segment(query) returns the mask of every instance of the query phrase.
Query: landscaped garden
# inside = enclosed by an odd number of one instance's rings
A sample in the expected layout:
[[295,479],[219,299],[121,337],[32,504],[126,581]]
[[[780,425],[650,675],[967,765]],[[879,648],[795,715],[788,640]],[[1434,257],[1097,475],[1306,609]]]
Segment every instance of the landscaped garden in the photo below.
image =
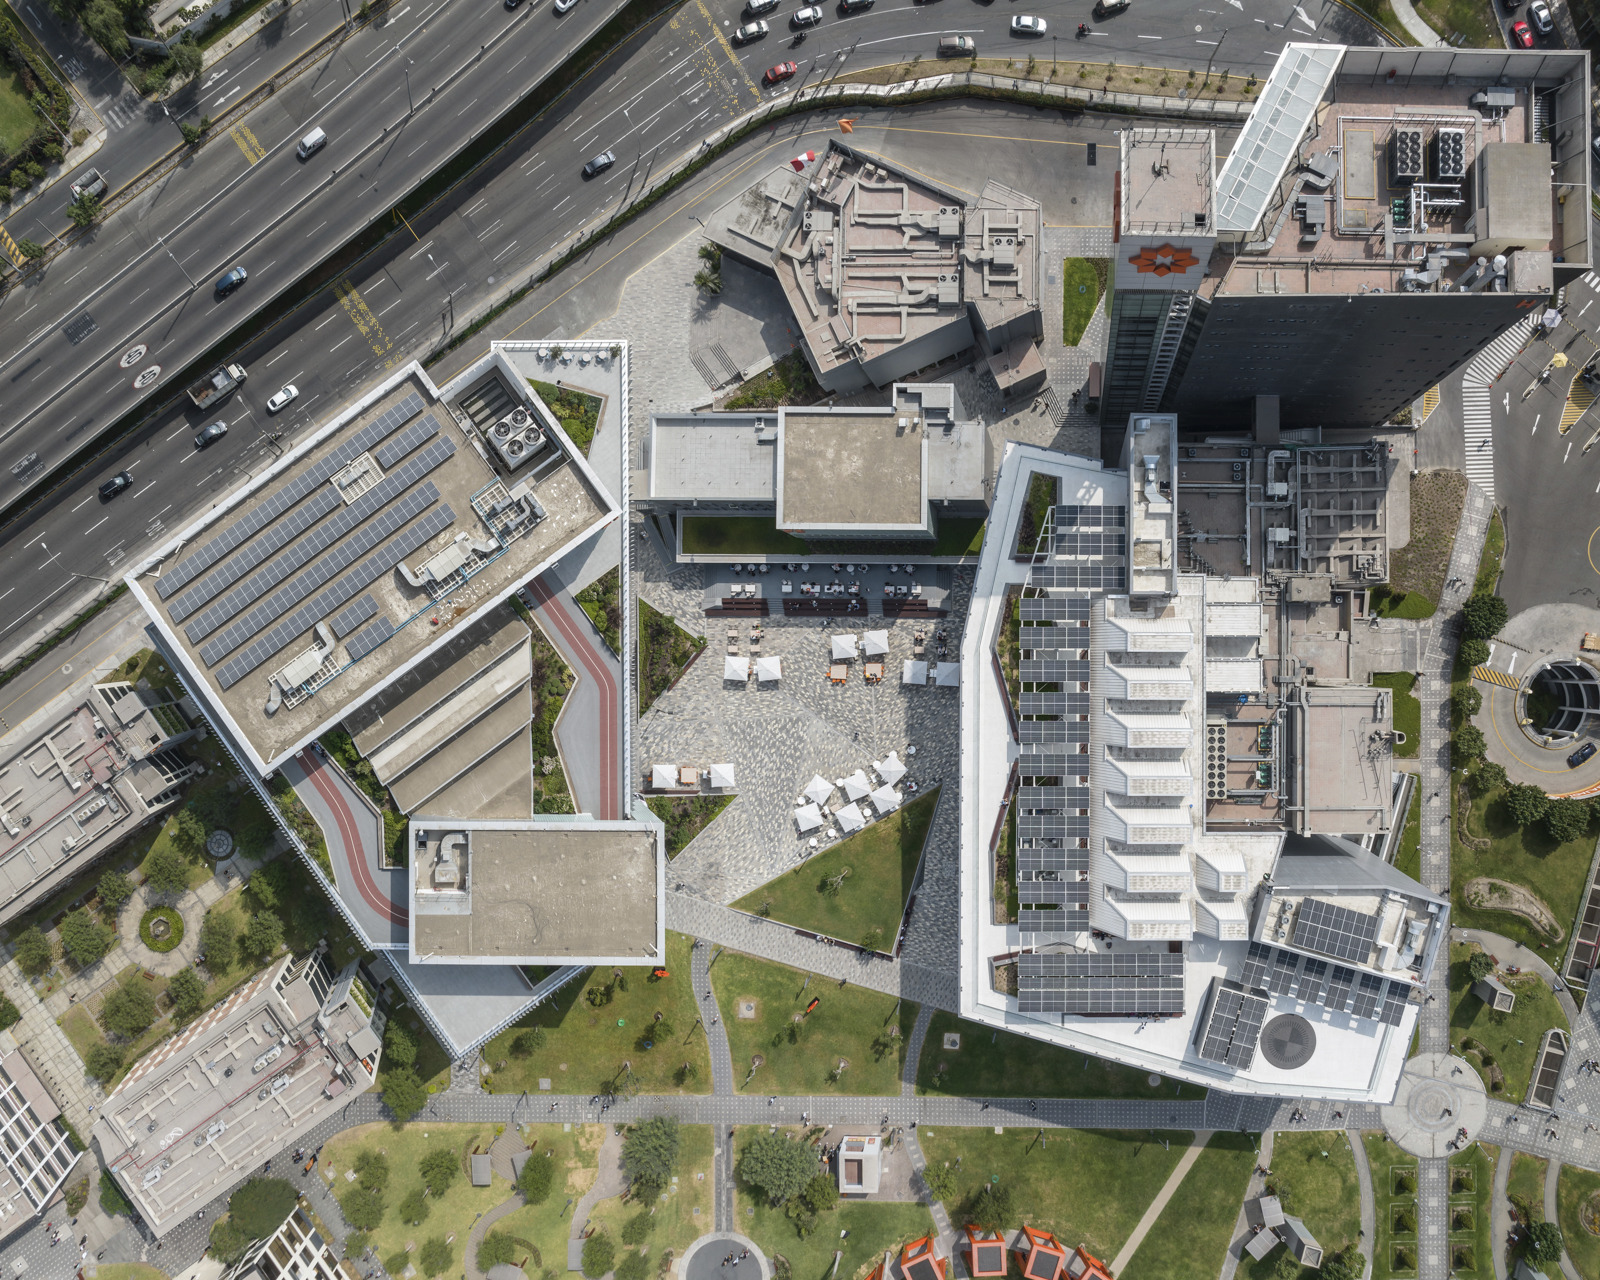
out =
[[893,948],[940,793],[935,788],[735,902],[736,908],[881,952]]
[[710,1061],[690,976],[690,940],[682,934],[667,933],[666,977],[653,978],[651,966],[591,969],[486,1044],[481,1053],[492,1069],[488,1085],[492,1092],[538,1094],[540,1078],[551,1080],[556,1093],[581,1094],[633,1091],[643,1093],[705,1093],[711,1088]]
[[821,397],[822,392],[809,363],[800,349],[796,349],[775,361],[771,368],[742,383],[722,407],[731,411],[774,408],[781,406],[811,404]]
[[[1344,1131],[1305,1132],[1284,1130],[1274,1134],[1269,1190],[1279,1197],[1285,1213],[1301,1218],[1329,1256],[1349,1248],[1363,1249],[1360,1224],[1360,1190],[1350,1140]],[[1284,1251],[1278,1248],[1259,1261],[1244,1260],[1247,1280],[1277,1280]],[[1302,1269],[1304,1274],[1315,1277],[1316,1272]],[[1357,1265],[1352,1269],[1358,1276],[1362,1269]]]
[[1494,1162],[1500,1153],[1496,1147],[1474,1144],[1466,1150],[1450,1157],[1449,1210],[1450,1267],[1455,1280],[1495,1280],[1496,1273],[1493,1264],[1489,1205],[1494,1173]]
[[1063,344],[1069,346],[1077,345],[1087,328],[1103,293],[1108,289],[1110,260],[1103,258],[1066,258],[1062,265],[1063,313]]
[[[930,1171],[949,1170],[954,1186],[943,1202],[955,1226],[969,1222],[981,1191],[992,1186],[1009,1191],[1016,1223],[1024,1221],[1052,1232],[1070,1247],[1082,1242],[1091,1254],[1109,1263],[1120,1250],[1194,1138],[1189,1131],[1138,1132],[1087,1130],[1040,1130],[1035,1127],[1006,1127],[1001,1133],[988,1128],[919,1128],[918,1137]],[[1215,1271],[1197,1250],[1188,1258],[1188,1269],[1173,1274],[1187,1278]],[[1235,1197],[1228,1218],[1229,1233],[1238,1211],[1243,1182],[1222,1189]],[[1203,1158],[1185,1180],[1185,1185],[1199,1176],[1218,1176],[1226,1171],[1208,1169]],[[1172,1229],[1179,1247],[1191,1237],[1189,1223]],[[1245,1142],[1246,1174],[1251,1166],[1251,1147]],[[1129,1267],[1125,1275],[1137,1278],[1147,1273]],[[1215,1253],[1219,1268],[1226,1238]]]
[[662,820],[666,830],[667,852],[669,860],[675,857],[737,797],[733,795],[702,795],[660,795],[647,797],[646,803],[652,813]]
[[599,415],[603,402],[601,397],[570,387],[529,379],[530,385],[555,416],[563,431],[586,458],[597,428]]
[[833,1094],[898,1095],[907,1040],[917,1017],[918,1005],[881,993],[727,950],[714,955],[710,972],[719,1014],[728,1036],[734,1073],[741,1091],[756,1094]]
[[1128,1263],[1124,1274],[1137,1280],[1185,1280],[1220,1268],[1233,1234],[1246,1184],[1256,1162],[1256,1149],[1250,1134],[1219,1130],[1215,1132]]
[[[522,1204],[497,1221],[491,1233],[509,1240],[516,1249],[515,1262],[527,1258],[529,1280],[551,1271],[565,1276],[566,1244],[572,1229],[570,1198],[574,1202],[592,1187],[598,1174],[598,1156],[608,1128],[602,1125],[576,1125],[567,1131],[560,1124],[522,1126],[523,1137],[533,1150],[530,1160],[546,1160],[554,1164],[548,1193],[540,1202]],[[457,1227],[448,1275],[463,1274],[462,1251],[468,1231]],[[497,1189],[502,1200],[510,1194],[503,1183]]]
[[[1558,1196],[1559,1224],[1568,1256],[1584,1280],[1600,1280],[1600,1174],[1565,1164],[1559,1173]],[[1539,1201],[1542,1205],[1542,1177]]]
[[1420,820],[1421,788],[1420,779],[1412,786],[1406,819],[1401,832],[1399,844],[1392,862],[1396,869],[1420,882],[1421,877],[1420,856]]
[[621,651],[620,634],[622,615],[620,596],[620,569],[614,567],[577,593],[574,598],[599,631],[612,652],[620,656]]
[[1377,1237],[1372,1243],[1372,1280],[1386,1280],[1415,1276],[1418,1259],[1418,1165],[1416,1157],[1405,1152],[1380,1132],[1363,1133],[1373,1185]]
[[1451,943],[1449,956],[1450,1024],[1453,1049],[1476,1067],[1492,1097],[1517,1104],[1525,1100],[1544,1032],[1553,1026],[1569,1031],[1568,1020],[1556,996],[1541,976],[1530,972],[1513,977],[1502,972],[1496,975],[1516,996],[1514,1008],[1509,1012],[1496,1012],[1472,992],[1471,957],[1481,950],[1475,943]]
[[1418,619],[1432,616],[1441,593],[1465,498],[1466,478],[1462,472],[1450,470],[1430,470],[1410,480],[1411,539],[1405,547],[1390,550],[1390,581],[1372,592],[1373,607],[1382,616]]
[[531,685],[534,692],[534,702],[531,743],[535,765],[536,813],[571,814],[575,809],[554,737],[554,728],[574,679],[573,672],[530,615],[532,672]]
[[696,1238],[712,1229],[714,1180],[713,1157],[714,1138],[710,1125],[683,1125],[678,1127],[679,1149],[676,1173],[668,1186],[654,1200],[643,1202],[629,1195],[603,1199],[590,1211],[590,1221],[625,1246],[637,1243],[656,1268],[669,1250],[679,1257]]
[[1051,508],[1056,505],[1059,482],[1057,476],[1034,472],[1030,477],[1025,503],[1019,519],[1014,554],[1025,556],[1034,555],[1041,535],[1048,522]]
[[659,696],[670,688],[706,646],[705,636],[693,636],[678,626],[671,617],[660,613],[642,599],[638,601],[639,623],[637,632],[640,715],[644,714]]
[[1393,692],[1393,727],[1405,735],[1406,742],[1396,745],[1394,755],[1405,758],[1416,758],[1420,747],[1421,715],[1420,700],[1412,693],[1417,678],[1413,672],[1373,673],[1371,680],[1372,685],[1390,688]]

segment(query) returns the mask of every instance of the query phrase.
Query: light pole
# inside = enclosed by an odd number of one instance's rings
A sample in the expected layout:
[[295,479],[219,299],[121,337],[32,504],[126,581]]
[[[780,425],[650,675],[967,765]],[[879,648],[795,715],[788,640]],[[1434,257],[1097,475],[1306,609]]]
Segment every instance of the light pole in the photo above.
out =
[[[110,580],[96,575],[91,575],[65,570],[69,577],[81,577],[109,584]],[[59,553],[48,554],[48,546],[41,537],[40,542],[41,547],[47,554],[46,567],[52,562],[59,559]]]
[[198,288],[198,285],[189,274],[182,263],[165,243],[164,238],[158,234],[157,236],[158,242],[175,264],[179,266],[192,288]]
[[1212,48],[1212,52],[1209,58],[1204,81],[1202,88],[1209,84],[1209,79],[1216,54],[1228,33],[1229,29],[1223,28],[1219,39]]
[[403,69],[408,97],[408,114],[414,114],[414,101],[412,95],[411,87],[409,83],[409,69],[410,61],[408,58],[407,65]]

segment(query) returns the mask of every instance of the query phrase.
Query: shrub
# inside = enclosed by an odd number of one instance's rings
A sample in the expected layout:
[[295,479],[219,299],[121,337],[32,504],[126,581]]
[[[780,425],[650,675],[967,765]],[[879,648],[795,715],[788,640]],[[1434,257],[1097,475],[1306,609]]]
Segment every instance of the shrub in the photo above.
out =
[[1560,844],[1581,837],[1589,827],[1592,806],[1589,801],[1569,798],[1561,798],[1550,801],[1544,819],[1549,835]]
[[598,1280],[612,1269],[615,1253],[615,1247],[610,1237],[602,1232],[597,1232],[585,1240],[582,1251],[582,1273],[589,1280]]
[[429,1194],[438,1197],[446,1193],[459,1173],[459,1163],[454,1153],[449,1148],[434,1148],[423,1157],[419,1165],[419,1171]]
[[183,121],[179,121],[178,125],[185,144],[191,147],[198,146],[202,139],[204,131],[200,126]]
[[1486,952],[1478,951],[1472,954],[1468,963],[1469,976],[1474,983],[1482,981],[1494,971],[1494,962]]
[[1534,1263],[1550,1263],[1559,1261],[1563,1251],[1563,1238],[1560,1228],[1553,1222],[1538,1222],[1528,1227],[1528,1243],[1526,1256]]
[[614,1273],[615,1280],[647,1280],[649,1273],[649,1261],[644,1254],[630,1250],[615,1266]]
[[359,1258],[370,1246],[370,1235],[363,1231],[353,1231],[346,1236],[343,1256],[347,1259]]
[[981,1227],[996,1230],[1008,1230],[1007,1225],[1017,1217],[1013,1195],[1007,1185],[990,1183],[984,1185],[974,1198],[967,1215],[970,1222]]
[[541,1204],[548,1198],[553,1186],[553,1160],[548,1158],[529,1158],[525,1163],[517,1184],[527,1204]]
[[87,1074],[103,1083],[108,1083],[122,1066],[124,1059],[122,1050],[104,1042],[100,1042],[91,1047],[85,1061]]
[[653,1117],[633,1127],[624,1139],[622,1163],[635,1195],[653,1197],[669,1185],[679,1157],[680,1135],[676,1117],[666,1115]]
[[863,935],[860,941],[861,948],[868,951],[878,952],[883,950],[885,937],[884,932],[880,926],[872,925]]
[[442,1237],[435,1237],[424,1241],[419,1253],[419,1265],[424,1274],[430,1277],[439,1276],[449,1269],[453,1260],[453,1252],[448,1242]]
[[[30,260],[36,260],[44,257],[47,252],[45,246],[24,237],[17,242],[19,252],[26,258]],[[21,189],[25,189],[27,184],[25,183]]]
[[192,1017],[205,1006],[206,984],[192,967],[186,967],[170,979],[167,992],[176,1012],[183,1018]]
[[102,1210],[110,1216],[131,1214],[131,1207],[112,1175],[102,1168],[99,1178],[99,1203]]
[[1498,634],[1508,620],[1508,609],[1505,601],[1500,597],[1487,593],[1476,593],[1466,601],[1463,607],[1464,634],[1468,637],[1486,640]]
[[382,1075],[382,1098],[397,1122],[402,1124],[413,1118],[424,1107],[426,1100],[426,1092],[422,1082],[412,1069],[402,1068]]
[[513,1263],[516,1253],[516,1244],[513,1238],[505,1232],[491,1231],[481,1240],[477,1250],[476,1261],[477,1268],[481,1271],[487,1272],[492,1266]]
[[400,1218],[409,1225],[418,1226],[428,1217],[430,1209],[424,1188],[419,1187],[414,1189],[399,1203],[398,1210]]
[[229,1218],[251,1239],[263,1239],[275,1233],[293,1209],[298,1199],[298,1194],[292,1185],[284,1179],[258,1176],[250,1179],[232,1193],[228,1203]]
[[[190,862],[177,847],[180,835],[175,830],[173,846],[158,848],[145,861],[144,868],[147,884],[155,893],[180,894],[187,889],[190,870]],[[201,829],[201,845],[204,841],[203,828],[192,814],[184,809],[176,820],[180,832],[186,818],[195,827]]]
[[1469,778],[1469,786],[1475,796],[1484,796],[1507,785],[1507,775],[1502,765],[1487,760],[1479,762]]
[[20,1012],[8,997],[0,994],[0,1030],[8,1028],[19,1022],[21,1017]]
[[929,1165],[923,1171],[923,1179],[933,1200],[942,1201],[953,1199],[957,1192],[957,1182],[954,1172],[946,1165],[933,1166]]
[[1506,787],[1505,802],[1508,815],[1517,826],[1527,828],[1543,818],[1549,806],[1549,799],[1540,788],[1529,784],[1516,783]]
[[68,1213],[75,1217],[87,1205],[89,1185],[87,1175],[80,1180],[65,1188],[63,1192]]
[[107,1031],[131,1040],[139,1036],[153,1024],[157,1013],[155,997],[146,983],[136,974],[122,982],[104,1002],[100,1015],[101,1022]]
[[30,926],[16,937],[13,947],[14,956],[22,971],[31,976],[37,976],[49,969],[54,957],[50,943],[36,926]]
[[544,1047],[546,1036],[544,1028],[536,1025],[522,1030],[511,1040],[510,1049],[512,1056],[520,1058],[528,1058]]
[[1464,720],[1478,713],[1482,705],[1482,694],[1476,687],[1469,684],[1458,688],[1451,694],[1452,708],[1457,716]]
[[1467,724],[1456,732],[1453,749],[1453,756],[1461,762],[1466,763],[1482,758],[1485,753],[1487,744],[1484,735],[1475,725]]
[[82,907],[68,914],[62,921],[59,930],[64,949],[79,967],[87,967],[98,962],[109,952],[115,940],[115,934],[110,928],[96,920]]
[[642,1245],[653,1231],[654,1223],[653,1216],[648,1212],[640,1212],[626,1222],[619,1233],[623,1244],[633,1246]]
[[271,957],[283,943],[284,929],[282,919],[275,912],[264,911],[253,914],[239,942],[246,953],[263,960]]
[[120,871],[115,869],[108,869],[102,876],[98,883],[97,892],[103,906],[113,912],[119,911],[133,894],[135,887],[130,879]]
[[[139,923],[139,936],[142,943],[154,952],[164,953],[174,950],[182,941],[185,930],[181,915],[172,907],[155,907],[145,912]],[[165,935],[157,937],[153,926],[159,921],[164,921],[168,927]]]
[[1458,650],[1458,661],[1463,667],[1472,668],[1488,662],[1489,652],[1487,641],[1473,636],[1461,641]]
[[71,137],[73,147],[82,145],[89,138],[89,129],[80,127],[72,130]]
[[838,1187],[833,1178],[824,1173],[819,1173],[807,1184],[802,1196],[808,1208],[817,1213],[830,1211],[837,1205],[839,1197]]

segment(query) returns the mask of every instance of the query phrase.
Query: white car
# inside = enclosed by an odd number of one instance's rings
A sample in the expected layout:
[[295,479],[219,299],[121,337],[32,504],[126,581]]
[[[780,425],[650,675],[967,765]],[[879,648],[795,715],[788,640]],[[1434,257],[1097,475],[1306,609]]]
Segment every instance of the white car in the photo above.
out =
[[576,5],[577,0],[555,0],[553,8],[557,15],[563,14],[567,12]]
[[733,34],[732,41],[735,45],[743,45],[765,37],[768,33],[769,27],[765,21],[758,20],[740,26]]
[[292,383],[285,386],[268,400],[266,408],[269,414],[275,414],[284,408],[296,399],[299,393],[297,388]]
[[1018,15],[1013,17],[1011,24],[1011,30],[1014,35],[1033,36],[1041,36],[1046,33],[1047,25],[1044,19],[1029,15]]
[[793,28],[801,28],[819,24],[823,17],[822,7],[813,5],[800,8],[791,16],[790,23]]

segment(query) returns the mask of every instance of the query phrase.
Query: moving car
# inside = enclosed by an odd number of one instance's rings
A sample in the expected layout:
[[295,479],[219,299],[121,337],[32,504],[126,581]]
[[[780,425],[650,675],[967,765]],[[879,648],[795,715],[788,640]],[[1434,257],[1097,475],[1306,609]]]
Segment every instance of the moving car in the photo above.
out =
[[1518,19],[1511,26],[1511,37],[1514,43],[1524,49],[1530,49],[1534,47],[1532,33],[1527,22]]
[[576,5],[577,0],[555,0],[554,11],[558,15],[566,13]]
[[129,471],[125,470],[118,473],[104,482],[99,487],[99,496],[102,501],[110,500],[125,489],[132,487],[134,481]]
[[838,9],[841,14],[846,14],[868,10],[873,7],[875,0],[839,0]]
[[768,69],[764,76],[765,82],[770,85],[778,83],[794,76],[797,72],[797,63],[790,61],[778,64]]
[[287,384],[271,397],[268,401],[266,407],[269,414],[277,413],[297,398],[299,393],[297,388],[292,384]]
[[1127,11],[1131,5],[1131,0],[1096,0],[1093,11],[1093,16],[1099,19]]
[[1533,28],[1541,35],[1549,36],[1553,31],[1554,27],[1553,17],[1546,0],[1530,0],[1527,11],[1528,18]]
[[202,429],[195,437],[195,448],[203,450],[227,434],[228,429],[226,421],[219,421],[211,424]]
[[324,130],[319,126],[307,133],[299,142],[296,149],[298,157],[302,162],[323,148],[327,142],[327,136]]
[[938,56],[945,57],[974,56],[976,52],[975,41],[969,36],[945,36],[940,39],[938,47]]
[[225,297],[243,284],[248,278],[247,270],[241,265],[233,268],[220,277],[216,283],[215,290],[218,297]]
[[86,195],[102,200],[108,192],[108,184],[98,170],[91,168],[72,183],[70,189],[75,200]]
[[615,155],[609,150],[599,154],[586,163],[583,170],[585,178],[591,178],[611,167],[615,162]]
[[775,10],[780,7],[780,0],[747,0],[744,11],[750,18],[758,18]]
[[822,21],[823,12],[820,6],[811,5],[800,8],[791,16],[790,23],[793,28],[800,28],[816,25]]
[[768,34],[769,28],[765,21],[757,20],[740,26],[733,34],[732,40],[735,45],[742,45],[763,38]]
[[1569,767],[1576,768],[1596,754],[1596,743],[1589,742],[1584,744],[1567,758]]
[[1032,36],[1041,36],[1046,33],[1047,25],[1044,19],[1031,15],[1016,15],[1011,22],[1011,30],[1013,35]]

